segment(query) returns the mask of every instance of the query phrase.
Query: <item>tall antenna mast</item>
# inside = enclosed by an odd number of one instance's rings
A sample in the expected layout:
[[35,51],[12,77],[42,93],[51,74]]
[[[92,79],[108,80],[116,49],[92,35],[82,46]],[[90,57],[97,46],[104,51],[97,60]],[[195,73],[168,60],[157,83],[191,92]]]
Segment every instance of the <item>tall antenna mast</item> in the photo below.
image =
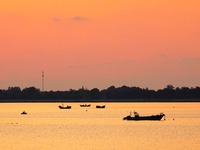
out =
[[44,92],[44,71],[42,71],[42,92]]

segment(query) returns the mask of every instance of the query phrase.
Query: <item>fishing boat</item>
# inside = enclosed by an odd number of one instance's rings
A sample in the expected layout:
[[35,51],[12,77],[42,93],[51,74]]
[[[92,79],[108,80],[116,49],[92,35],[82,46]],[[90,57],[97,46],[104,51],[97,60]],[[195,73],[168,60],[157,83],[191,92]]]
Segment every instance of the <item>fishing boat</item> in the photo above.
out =
[[71,106],[66,105],[68,106],[60,106],[62,105],[58,106],[60,109],[71,109]]
[[103,106],[97,105],[96,108],[105,108],[107,106],[105,105],[101,105]]
[[28,113],[24,111],[20,114],[22,115],[26,115]]
[[88,104],[81,104],[80,107],[90,107],[92,105]]
[[136,112],[134,110],[134,115],[133,117],[131,112],[130,115],[127,116],[122,119],[125,120],[131,120],[135,121],[146,120],[152,120],[156,121],[157,120],[158,121],[162,119],[164,116],[164,121],[165,119],[165,114],[163,113],[161,113],[157,115],[145,116],[141,116]]

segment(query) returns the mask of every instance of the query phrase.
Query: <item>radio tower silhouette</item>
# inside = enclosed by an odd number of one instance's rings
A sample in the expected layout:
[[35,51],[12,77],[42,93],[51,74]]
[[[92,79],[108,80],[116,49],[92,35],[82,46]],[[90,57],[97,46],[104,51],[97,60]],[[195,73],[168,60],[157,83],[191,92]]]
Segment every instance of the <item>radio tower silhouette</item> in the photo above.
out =
[[44,71],[42,71],[42,92],[44,92]]

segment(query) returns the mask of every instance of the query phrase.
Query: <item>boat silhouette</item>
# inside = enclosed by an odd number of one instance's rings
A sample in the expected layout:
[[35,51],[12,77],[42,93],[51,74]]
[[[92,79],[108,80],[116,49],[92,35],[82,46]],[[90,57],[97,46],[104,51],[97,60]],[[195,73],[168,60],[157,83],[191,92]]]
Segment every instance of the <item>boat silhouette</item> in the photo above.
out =
[[26,115],[28,113],[24,111],[20,114],[22,115]]
[[96,108],[105,108],[107,106],[105,105],[101,105],[103,106],[97,105]]
[[88,104],[81,104],[80,107],[90,107],[92,105]]
[[58,106],[60,109],[71,109],[71,106],[66,105],[68,106],[60,106],[62,105]]
[[[164,113],[160,113],[159,115],[143,116],[141,116],[136,112],[134,110],[134,116],[132,116],[132,114],[129,115],[123,118],[123,120],[131,120],[135,121],[146,120],[155,120],[156,121],[157,120],[158,121],[162,119],[162,118],[166,116],[165,115]],[[165,120],[165,118],[163,119]]]

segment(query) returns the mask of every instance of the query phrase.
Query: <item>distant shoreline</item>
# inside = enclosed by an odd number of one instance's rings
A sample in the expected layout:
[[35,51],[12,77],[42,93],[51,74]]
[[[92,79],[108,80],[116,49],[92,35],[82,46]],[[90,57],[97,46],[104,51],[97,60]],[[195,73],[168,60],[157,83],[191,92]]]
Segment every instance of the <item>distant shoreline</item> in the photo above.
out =
[[83,87],[77,90],[70,89],[69,91],[42,91],[34,87],[30,87],[22,89],[19,87],[10,87],[6,90],[0,90],[0,102],[200,102],[200,87],[190,88],[187,87],[175,88],[171,85],[167,85],[167,87],[163,89],[155,90],[151,90],[147,88],[133,87],[124,86],[120,87],[111,86],[106,89],[101,90],[94,88],[90,90],[83,88]]
[[70,100],[62,99],[58,100],[46,99],[42,99],[44,100],[38,99],[39,100],[35,99],[34,100],[28,99],[22,99],[18,100],[14,99],[8,99],[4,100],[0,100],[0,103],[63,103],[61,102],[66,103],[95,103],[106,102],[104,103],[109,102],[117,102],[119,103],[134,102],[132,103],[137,102],[145,103],[148,102],[161,102],[159,103],[166,102],[200,102],[200,99],[129,99],[131,100],[127,99],[122,100],[118,99],[120,100],[113,99],[115,100],[108,99],[96,100]]

